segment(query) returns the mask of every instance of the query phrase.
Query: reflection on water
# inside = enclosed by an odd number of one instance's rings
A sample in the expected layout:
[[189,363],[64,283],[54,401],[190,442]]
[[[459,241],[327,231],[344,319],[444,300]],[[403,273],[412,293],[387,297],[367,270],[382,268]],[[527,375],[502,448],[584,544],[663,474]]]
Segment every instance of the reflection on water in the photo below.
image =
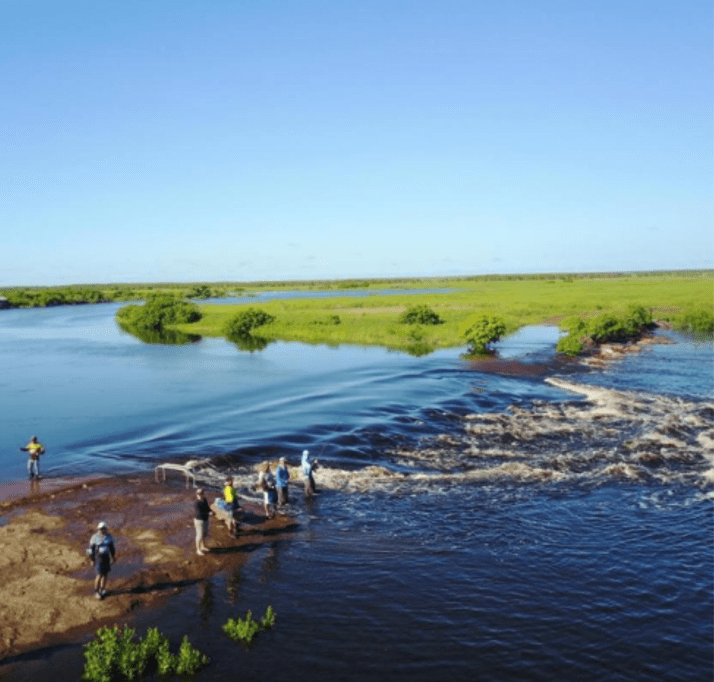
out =
[[121,325],[122,330],[145,343],[150,344],[181,345],[199,342],[202,338],[200,335],[187,333],[173,329],[163,329],[159,330],[151,329],[147,329],[125,325]]
[[264,350],[274,340],[265,338],[251,334],[238,335],[232,334],[227,337],[227,340],[235,345],[238,350],[252,352]]

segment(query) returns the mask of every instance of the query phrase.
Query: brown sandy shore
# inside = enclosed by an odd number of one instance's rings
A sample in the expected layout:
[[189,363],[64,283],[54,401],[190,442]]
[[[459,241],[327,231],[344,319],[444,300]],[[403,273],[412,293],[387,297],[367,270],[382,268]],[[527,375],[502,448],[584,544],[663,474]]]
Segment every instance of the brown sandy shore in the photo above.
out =
[[[125,622],[137,608],[150,606],[189,585],[223,570],[241,566],[252,550],[293,533],[298,525],[290,517],[278,515],[268,522],[258,505],[244,504],[245,513],[238,539],[230,536],[224,524],[212,518],[208,546],[213,549],[205,557],[196,555],[193,516],[194,490],[181,487],[180,483],[157,483],[148,478],[44,479],[34,484],[23,482],[0,486],[0,661],[39,648],[79,641],[103,625]],[[94,570],[84,552],[99,520],[106,521],[117,545],[117,559],[108,578],[108,596],[101,602],[93,594]]]

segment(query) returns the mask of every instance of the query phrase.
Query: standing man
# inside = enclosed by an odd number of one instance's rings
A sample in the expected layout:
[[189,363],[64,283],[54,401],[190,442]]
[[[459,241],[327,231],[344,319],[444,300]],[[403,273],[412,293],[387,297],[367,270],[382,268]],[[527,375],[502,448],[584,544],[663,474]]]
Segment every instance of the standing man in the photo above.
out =
[[239,515],[240,507],[236,491],[233,484],[233,478],[228,476],[224,489],[224,499],[225,509],[229,519],[229,532],[233,537],[237,537],[238,533],[238,526],[236,518]]
[[99,522],[97,532],[92,535],[87,553],[91,562],[95,565],[96,576],[95,581],[95,597],[101,601],[107,594],[106,588],[107,576],[111,569],[111,564],[115,562],[116,558],[115,548],[113,538],[109,533],[105,522]]
[[32,436],[30,442],[24,447],[20,448],[20,451],[28,452],[29,456],[27,463],[27,468],[29,479],[32,480],[35,476],[38,480],[40,476],[39,457],[45,453],[45,448],[38,440],[36,436]]
[[201,556],[210,551],[205,545],[205,539],[208,535],[209,527],[209,516],[213,513],[202,489],[198,488],[196,492],[194,523],[196,534],[196,546],[197,554]]
[[318,459],[310,459],[310,455],[309,450],[304,450],[302,454],[302,459],[301,463],[304,481],[304,488],[306,497],[311,497],[316,491],[313,473],[316,469],[318,464]]
[[289,502],[288,495],[288,486],[290,478],[290,473],[286,463],[285,457],[281,457],[277,468],[276,469],[276,484],[278,496],[278,505],[281,506],[285,505]]
[[265,462],[259,474],[258,480],[256,488],[263,492],[265,514],[267,519],[272,519],[275,514],[275,508],[277,500],[277,494],[275,484],[275,479],[270,469],[270,462]]

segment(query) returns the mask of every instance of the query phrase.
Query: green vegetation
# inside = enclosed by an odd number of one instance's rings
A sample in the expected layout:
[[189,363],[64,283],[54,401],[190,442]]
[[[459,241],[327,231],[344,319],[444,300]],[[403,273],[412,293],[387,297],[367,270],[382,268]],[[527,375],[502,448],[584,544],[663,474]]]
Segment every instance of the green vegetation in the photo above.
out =
[[399,319],[400,323],[409,324],[438,325],[443,323],[443,320],[427,305],[410,306],[400,317]]
[[468,345],[468,351],[469,355],[482,355],[487,353],[489,345],[497,341],[506,333],[507,327],[505,321],[501,318],[497,316],[489,314],[479,314],[467,319],[463,326],[466,328],[463,335]]
[[232,339],[236,337],[240,339],[251,336],[254,330],[259,327],[274,321],[275,317],[261,310],[250,307],[240,311],[225,324],[223,328],[223,332],[227,338]]
[[155,294],[150,296],[143,305],[132,305],[126,306],[117,311],[116,317],[120,325],[132,328],[161,331],[169,326],[181,323],[191,323],[200,320],[202,315],[197,305],[168,294]]
[[74,285],[55,287],[11,287],[0,289],[0,296],[6,298],[10,306],[15,308],[46,307],[61,305],[72,305],[144,300],[156,294],[167,294],[180,298],[205,299],[244,294],[244,286],[224,284],[113,284],[93,285]]
[[[333,345],[345,344],[374,345],[419,355],[441,348],[469,346],[470,351],[478,351],[479,345],[466,338],[469,319],[482,315],[498,316],[506,327],[504,335],[528,324],[556,324],[568,328],[563,321],[576,316],[587,322],[599,316],[611,315],[618,319],[627,318],[630,306],[640,306],[656,320],[666,322],[681,330],[711,332],[714,314],[714,271],[617,274],[490,276],[443,278],[246,283],[126,285],[93,286],[111,300],[148,300],[156,294],[170,294],[177,300],[204,298],[210,289],[210,295],[242,293],[247,296],[264,290],[333,291],[364,289],[364,297],[346,296],[280,299],[261,303],[262,322],[248,320],[249,332],[230,337],[239,349],[252,350],[263,348],[273,339]],[[226,325],[251,306],[243,304],[213,304],[208,301],[200,303],[201,319],[193,322],[173,322],[162,316],[160,332],[152,323],[130,331],[150,342],[186,342],[204,336],[227,336]],[[618,323],[604,317],[597,323],[601,328],[598,338],[617,330]],[[563,342],[566,351],[573,352],[577,346],[575,337]],[[126,319],[140,313],[121,312],[117,319],[124,328]],[[21,290],[4,289],[0,293],[10,299]],[[369,293],[390,288],[392,293],[376,296]],[[399,293],[402,289],[421,290],[425,293]],[[409,316],[411,309],[422,311]]]
[[714,333],[714,310],[701,308],[703,309],[698,309],[690,310],[682,314],[676,321],[676,327],[684,331],[702,334],[710,334]]
[[624,342],[637,339],[654,325],[651,312],[642,306],[629,304],[624,315],[620,316],[609,313],[598,315],[588,320],[578,317],[569,318],[561,326],[568,331],[568,336],[561,338],[557,346],[557,351],[570,356],[578,355],[588,346],[611,342]]
[[199,335],[182,332],[173,328],[176,324],[185,323],[192,323],[200,320],[202,315],[200,310],[196,304],[182,300],[170,294],[154,294],[149,296],[146,302],[142,305],[129,305],[117,310],[116,319],[121,328],[147,343],[179,344],[192,342],[200,339]]
[[223,631],[233,640],[242,642],[246,644],[250,644],[259,631],[274,627],[276,617],[273,608],[269,605],[263,618],[258,622],[254,620],[252,612],[248,611],[244,619],[239,618],[235,619],[230,618],[222,627]]
[[149,628],[146,637],[137,639],[135,630],[127,626],[121,628],[116,626],[99,628],[95,638],[85,646],[85,664],[83,679],[95,682],[112,682],[120,680],[137,680],[148,674],[156,672],[163,677],[173,673],[183,676],[192,675],[209,662],[207,657],[193,647],[185,635],[176,656],[171,654],[168,639],[155,628]]
[[[564,320],[576,316],[586,320],[605,314],[626,318],[633,306],[640,306],[652,318],[675,324],[687,310],[712,310],[712,284],[714,273],[695,273],[612,276],[596,276],[496,278],[465,278],[438,282],[446,291],[417,294],[394,293],[376,296],[278,299],[261,303],[261,311],[275,319],[264,324],[257,330],[265,343],[267,339],[336,345],[345,343],[380,346],[419,355],[441,348],[452,348],[470,345],[465,334],[480,315],[498,316],[506,328],[502,336],[530,324],[553,324],[564,326]],[[198,323],[177,326],[182,331],[208,336],[224,336],[224,325],[239,312],[249,307],[244,305],[220,305],[208,303],[200,306],[203,317]],[[423,306],[435,312],[442,324],[403,324],[400,320],[406,311]],[[332,316],[338,316],[340,324],[327,324]],[[422,279],[415,288],[427,288]],[[474,343],[472,350],[476,351],[479,344]]]
[[4,290],[1,294],[8,300],[9,306],[22,308],[29,307],[48,307],[62,305],[90,304],[107,302],[111,300],[109,294],[99,289],[88,287],[68,287],[64,288],[20,289]]
[[250,307],[239,312],[226,322],[223,327],[223,333],[229,341],[233,342],[239,350],[251,352],[264,349],[270,343],[270,339],[261,336],[254,333],[255,329],[274,321],[275,317],[261,310]]

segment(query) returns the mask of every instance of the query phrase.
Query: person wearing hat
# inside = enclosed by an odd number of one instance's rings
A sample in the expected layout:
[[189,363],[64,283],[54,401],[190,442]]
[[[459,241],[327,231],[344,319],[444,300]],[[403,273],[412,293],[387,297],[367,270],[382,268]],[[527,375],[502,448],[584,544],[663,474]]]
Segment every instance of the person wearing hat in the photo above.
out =
[[276,478],[277,498],[277,502],[280,507],[288,503],[288,485],[290,477],[290,473],[286,463],[285,457],[281,457],[275,473]]
[[205,539],[208,535],[209,527],[209,517],[214,513],[211,509],[204,492],[203,488],[197,488],[196,494],[194,522],[196,534],[196,546],[197,554],[201,556],[210,551],[205,545]]
[[95,598],[102,600],[107,594],[106,588],[107,576],[111,569],[111,564],[115,562],[116,558],[115,545],[112,537],[108,531],[106,523],[102,521],[98,524],[97,531],[92,535],[87,553],[90,560],[95,566],[96,577],[95,580]]
[[39,457],[45,453],[45,447],[38,441],[37,436],[32,436],[28,444],[24,447],[20,448],[20,451],[28,452],[29,456],[27,463],[27,468],[29,479],[31,480],[36,477],[38,479],[40,478]]
[[229,532],[233,537],[237,537],[238,531],[237,517],[239,517],[241,512],[238,497],[234,485],[234,481],[232,477],[228,477],[225,484],[224,491],[223,505],[229,520]]
[[310,455],[309,450],[303,450],[301,464],[304,481],[304,488],[306,497],[311,497],[316,492],[315,483],[313,475],[314,470],[317,468],[318,460],[316,459],[310,459]]

